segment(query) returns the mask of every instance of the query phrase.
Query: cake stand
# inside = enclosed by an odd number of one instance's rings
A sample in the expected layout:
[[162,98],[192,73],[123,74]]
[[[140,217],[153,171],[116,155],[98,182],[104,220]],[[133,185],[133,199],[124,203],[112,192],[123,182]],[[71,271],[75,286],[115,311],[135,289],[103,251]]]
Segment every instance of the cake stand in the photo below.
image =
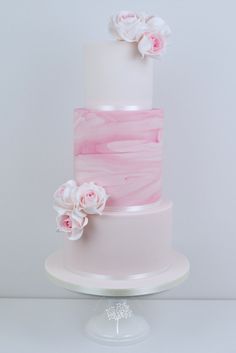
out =
[[135,310],[130,303],[130,297],[147,295],[157,293],[168,290],[182,283],[188,276],[190,267],[188,259],[183,255],[177,252],[173,252],[171,264],[165,271],[142,278],[131,279],[123,280],[98,278],[90,276],[80,275],[72,272],[66,269],[63,264],[63,256],[62,251],[58,251],[48,257],[45,263],[46,272],[51,280],[56,284],[71,291],[86,294],[105,297],[103,300],[104,308],[94,315],[88,322],[85,329],[87,334],[92,338],[97,341],[104,344],[124,344],[135,343],[144,339],[149,334],[149,326],[146,320],[142,316],[135,314]]

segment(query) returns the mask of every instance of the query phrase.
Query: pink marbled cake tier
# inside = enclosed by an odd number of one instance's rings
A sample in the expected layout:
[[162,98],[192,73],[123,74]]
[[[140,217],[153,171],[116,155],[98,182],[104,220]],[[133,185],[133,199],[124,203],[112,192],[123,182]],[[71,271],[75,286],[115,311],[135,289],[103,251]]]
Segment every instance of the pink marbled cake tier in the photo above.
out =
[[74,168],[75,178],[78,184],[92,181],[105,188],[110,197],[107,202],[107,206],[115,207],[143,205],[153,203],[160,199],[161,195],[162,148],[162,137],[163,117],[160,109],[156,109],[145,111],[104,111],[81,109],[75,109],[75,122],[74,131],[75,135],[74,146]]

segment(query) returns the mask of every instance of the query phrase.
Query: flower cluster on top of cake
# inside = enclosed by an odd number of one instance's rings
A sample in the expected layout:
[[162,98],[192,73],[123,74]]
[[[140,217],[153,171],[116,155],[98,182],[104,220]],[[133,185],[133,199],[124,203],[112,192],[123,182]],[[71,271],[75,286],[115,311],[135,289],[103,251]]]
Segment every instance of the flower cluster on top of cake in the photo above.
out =
[[58,188],[54,194],[54,208],[57,213],[56,222],[58,231],[67,233],[70,240],[76,240],[82,237],[84,228],[88,223],[88,215],[96,214],[101,215],[105,207],[108,196],[104,188],[92,182],[88,183],[84,183],[78,186],[74,180],[69,180]]
[[109,26],[110,32],[114,35],[116,39],[125,41],[130,42],[137,42],[137,46],[140,53],[142,57],[146,56],[150,56],[154,58],[160,57],[165,51],[168,39],[171,33],[170,29],[163,19],[158,16],[150,15],[143,13],[139,13],[128,11],[122,11],[117,14],[112,16],[110,22]]

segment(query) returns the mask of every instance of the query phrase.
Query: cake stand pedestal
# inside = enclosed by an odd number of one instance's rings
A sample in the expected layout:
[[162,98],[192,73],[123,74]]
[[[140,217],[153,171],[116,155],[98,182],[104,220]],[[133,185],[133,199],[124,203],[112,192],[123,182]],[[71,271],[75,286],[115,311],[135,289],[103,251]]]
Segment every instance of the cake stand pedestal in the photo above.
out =
[[149,335],[150,328],[148,323],[143,316],[137,314],[135,306],[132,302],[131,298],[120,298],[109,297],[99,301],[99,308],[95,314],[90,318],[85,327],[86,334],[92,339],[100,343],[108,345],[124,345],[137,343],[145,339]]
[[145,338],[149,331],[149,326],[144,317],[135,314],[135,311],[130,304],[129,297],[145,295],[157,293],[173,288],[183,282],[187,277],[189,273],[189,264],[188,260],[184,255],[174,252],[172,257],[171,266],[162,272],[142,278],[120,280],[108,278],[107,279],[81,275],[72,272],[65,268],[63,264],[63,255],[61,250],[48,257],[45,263],[45,268],[50,279],[56,284],[71,291],[81,293],[109,297],[104,300],[105,307],[100,312],[95,314],[88,322],[86,326],[86,332],[91,338],[104,344],[124,344],[135,343]]

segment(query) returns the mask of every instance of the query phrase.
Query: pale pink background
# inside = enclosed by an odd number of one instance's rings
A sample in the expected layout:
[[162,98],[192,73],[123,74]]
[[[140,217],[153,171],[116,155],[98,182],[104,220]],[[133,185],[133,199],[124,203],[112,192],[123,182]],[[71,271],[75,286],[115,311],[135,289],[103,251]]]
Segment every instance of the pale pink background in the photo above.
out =
[[92,0],[48,1],[14,0],[4,2],[1,7],[0,34],[1,49],[0,64],[0,112],[1,120],[0,139],[1,143],[0,204],[1,229],[0,244],[0,296],[68,297],[77,296],[56,287],[47,280],[43,266],[44,258],[59,246],[61,239],[55,232],[55,226],[51,195],[58,185],[72,176],[73,162],[72,148],[73,122],[73,109],[81,104],[83,99],[81,45],[84,40],[110,38],[107,32],[106,21],[110,14],[121,9],[147,10],[162,15],[172,28],[173,34],[168,53],[162,61],[157,63],[155,105],[165,109],[165,164],[164,173],[165,194],[174,201],[174,246],[190,257],[192,271],[190,279],[182,286],[159,296],[177,298],[236,298],[236,283],[235,278],[236,258],[235,254],[236,244],[236,172],[234,152],[236,148],[236,107],[235,100],[236,24],[235,20],[236,6],[234,1],[192,0],[145,0],[96,1]]

